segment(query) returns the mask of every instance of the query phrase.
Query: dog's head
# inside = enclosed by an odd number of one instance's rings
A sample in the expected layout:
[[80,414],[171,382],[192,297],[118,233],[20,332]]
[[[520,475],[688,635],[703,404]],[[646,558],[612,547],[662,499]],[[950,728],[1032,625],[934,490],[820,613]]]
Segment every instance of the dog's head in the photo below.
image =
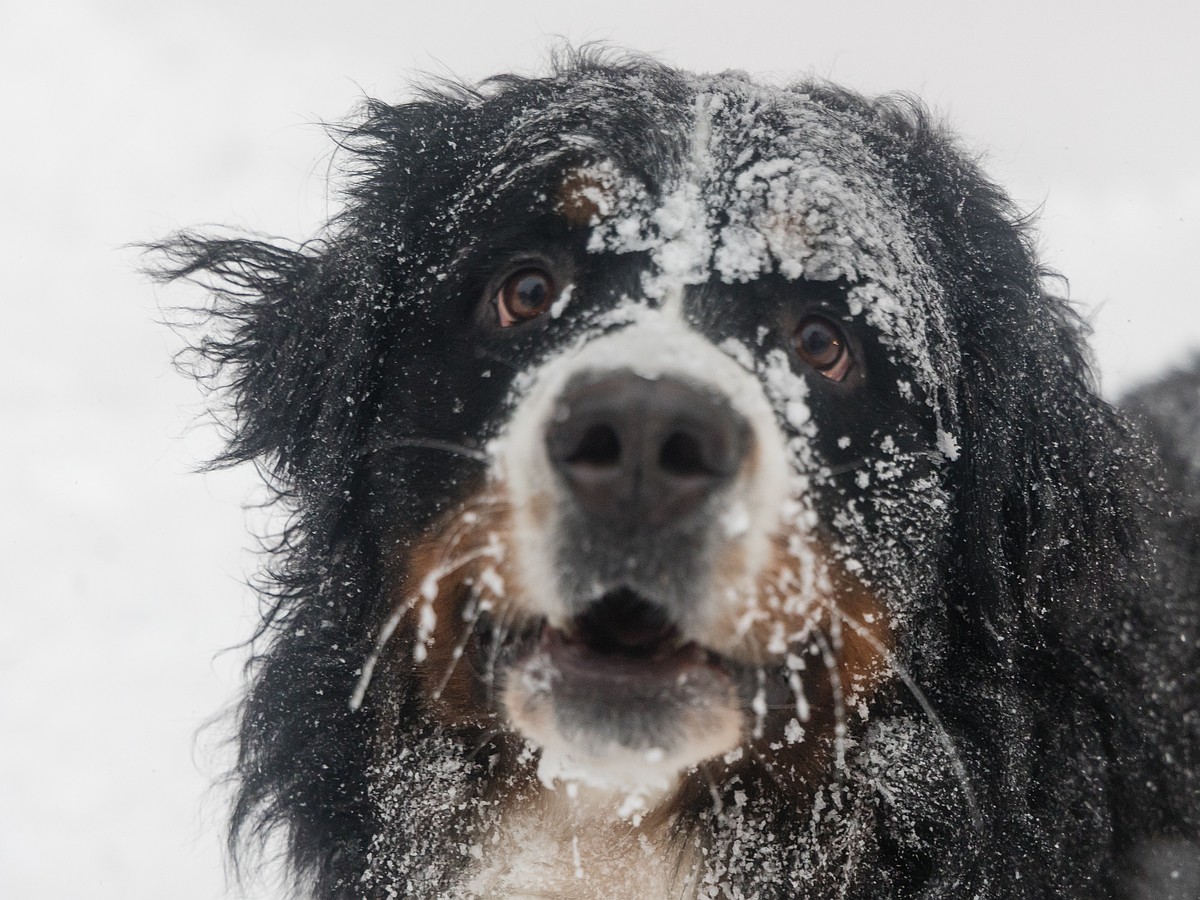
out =
[[[318,865],[353,870],[371,788],[401,777],[404,797],[421,791],[421,742],[457,740],[481,781],[521,771],[679,801],[767,779],[798,809],[846,766],[847,747],[869,747],[873,709],[883,729],[906,731],[885,750],[932,762],[903,770],[910,802],[904,828],[953,828],[947,805],[979,815],[960,748],[969,743],[980,767],[1021,731],[1010,711],[1021,660],[1051,640],[1086,643],[1091,614],[1066,599],[1116,583],[1134,520],[1107,437],[1119,430],[1089,389],[1075,318],[1040,289],[1039,272],[1009,205],[918,109],[821,87],[765,88],[739,75],[691,76],[645,63],[609,66],[583,60],[544,80],[500,79],[480,90],[446,89],[404,106],[375,105],[345,143],[360,154],[346,209],[323,242],[293,251],[247,241],[176,240],[177,275],[206,270],[224,278],[228,331],[202,348],[234,374],[237,420],[229,457],[264,460],[301,515],[284,546],[277,638],[246,708],[243,816],[260,807],[289,819],[299,858],[337,851]],[[284,748],[310,750],[325,774],[306,783]],[[956,695],[955,678],[991,686]]]
[[[814,691],[831,713],[869,697],[909,603],[930,590],[932,549],[942,540],[948,507],[942,469],[957,456],[953,407],[939,387],[954,367],[940,310],[942,290],[913,234],[913,221],[880,163],[856,135],[857,117],[832,112],[796,91],[766,91],[737,76],[692,81],[673,105],[674,128],[653,130],[635,152],[585,123],[555,133],[559,109],[603,109],[617,122],[636,114],[639,101],[605,78],[573,85],[544,110],[519,110],[497,144],[483,192],[505,230],[472,232],[454,266],[479,278],[465,285],[450,273],[449,295],[468,294],[488,376],[512,381],[485,421],[490,475],[478,489],[496,509],[482,515],[473,501],[437,527],[438,559],[454,559],[451,541],[492,546],[485,569],[470,565],[448,584],[472,580],[463,613],[444,590],[413,603],[415,618],[466,620],[507,650],[479,673],[495,684],[496,714],[571,769],[658,780],[749,742],[796,743],[809,727]],[[461,640],[418,626],[418,652],[437,677],[452,678]],[[452,201],[451,219],[478,221]],[[815,734],[802,754],[821,754]]]

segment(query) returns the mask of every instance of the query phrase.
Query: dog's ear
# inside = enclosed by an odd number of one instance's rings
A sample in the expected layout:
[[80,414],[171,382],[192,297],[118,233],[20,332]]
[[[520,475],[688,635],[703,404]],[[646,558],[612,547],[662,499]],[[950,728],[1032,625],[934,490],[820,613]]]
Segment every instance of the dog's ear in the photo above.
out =
[[228,446],[216,465],[255,460],[281,489],[341,494],[354,461],[357,435],[372,401],[373,368],[378,365],[379,329],[398,306],[411,302],[428,276],[421,261],[437,253],[445,231],[425,221],[463,181],[457,154],[442,152],[469,142],[474,118],[466,112],[478,98],[470,89],[449,87],[398,106],[368,100],[358,123],[334,130],[345,172],[344,207],[328,228],[328,238],[303,244],[186,232],[151,245],[151,274],[163,281],[184,278],[203,283],[213,299],[207,308],[192,311],[187,330],[192,352],[182,357],[197,376],[225,394],[230,409]]
[[229,440],[216,465],[255,460],[281,489],[301,491],[338,482],[345,475],[369,384],[379,279],[370,262],[360,259],[348,260],[335,248],[325,245],[290,247],[258,240],[210,237],[184,233],[151,247],[156,254],[156,275],[164,279],[187,278],[201,282],[211,292],[211,306],[197,312],[192,350],[184,358],[195,376],[227,396]]
[[1136,570],[1141,551],[1138,535],[1144,511],[1137,506],[1135,480],[1149,477],[1129,425],[1098,395],[1083,341],[1090,330],[1065,300],[1041,287],[1031,261],[1025,282],[997,280],[990,296],[979,296],[980,305],[1003,310],[1001,317],[967,315],[962,328],[961,430],[964,452],[961,513],[971,545],[967,552],[982,595],[989,598],[992,612],[1021,634],[1035,634],[1044,620],[1085,628],[1089,616],[1073,605],[1108,597]]
[[1034,636],[1045,616],[1086,625],[1065,604],[1110,595],[1142,553],[1138,536],[1142,515],[1132,483],[1147,476],[1140,447],[1127,423],[1098,394],[1086,346],[1090,329],[1068,302],[1051,288],[1064,282],[1038,264],[1030,221],[922,111],[903,114],[893,113],[893,134],[900,136],[906,185],[914,208],[923,211],[932,233],[927,249],[947,293],[948,317],[958,349],[955,432],[963,450],[958,466],[960,558],[976,611],[988,620],[988,628]]
[[191,372],[225,396],[228,408],[228,445],[215,465],[254,460],[279,488],[287,491],[341,493],[352,465],[356,439],[370,404],[379,328],[389,311],[404,301],[404,285],[429,239],[416,212],[429,197],[438,197],[450,175],[435,170],[439,147],[454,139],[454,128],[469,97],[430,94],[429,98],[397,106],[369,101],[359,123],[337,131],[338,146],[346,155],[346,206],[329,228],[329,238],[302,244],[185,232],[149,246],[151,274],[163,281],[183,278],[202,283],[213,299],[207,308],[183,312],[191,349],[180,358]]
[[1069,620],[1075,610],[1052,609],[1074,599],[1107,595],[1130,574],[1119,570],[1141,555],[1139,529],[1143,516],[1130,483],[1146,476],[1139,445],[1125,421],[1098,395],[1085,347],[1089,329],[1067,301],[1049,289],[1055,277],[1038,263],[1030,221],[958,146],[954,138],[914,99],[899,96],[869,102],[831,88],[817,94],[828,104],[861,117],[867,141],[881,153],[914,214],[915,234],[946,293],[945,333],[929,336],[940,349],[957,347],[946,364],[946,396],[938,401],[962,452],[954,465],[958,493],[955,556],[960,562],[963,599],[990,632],[1037,635],[1037,622],[1047,610]]
[[363,870],[355,848],[368,846],[371,817],[365,796],[374,716],[370,703],[354,713],[347,704],[357,679],[356,663],[370,649],[372,604],[388,597],[370,585],[372,552],[361,518],[347,513],[359,497],[353,478],[360,465],[364,434],[377,414],[380,357],[399,308],[421,296],[422,242],[433,242],[422,216],[447,190],[434,162],[466,100],[450,96],[395,107],[372,103],[359,125],[340,134],[341,147],[350,155],[346,206],[322,240],[304,244],[188,232],[147,246],[150,274],[163,281],[191,279],[209,290],[208,305],[172,316],[190,344],[179,362],[215,391],[226,411],[227,445],[214,465],[253,461],[296,515],[269,548],[275,555],[258,585],[264,600],[264,618],[256,637],[271,633],[270,651],[251,657],[253,680],[239,712],[240,754],[236,767],[239,789],[229,836],[236,855],[253,852],[275,825],[286,832],[298,873],[315,878],[318,894],[332,893],[341,872]]

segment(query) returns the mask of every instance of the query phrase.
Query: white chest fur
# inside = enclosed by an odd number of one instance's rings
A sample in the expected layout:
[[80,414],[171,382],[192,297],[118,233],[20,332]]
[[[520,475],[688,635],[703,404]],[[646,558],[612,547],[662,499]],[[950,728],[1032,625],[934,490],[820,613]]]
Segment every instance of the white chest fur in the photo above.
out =
[[560,900],[673,900],[693,896],[692,853],[667,843],[667,823],[655,828],[639,827],[617,813],[625,798],[612,794],[567,797],[563,788],[544,791],[540,801],[505,816],[500,827],[483,841],[480,864],[463,885],[462,896],[514,900],[529,898],[556,898]]

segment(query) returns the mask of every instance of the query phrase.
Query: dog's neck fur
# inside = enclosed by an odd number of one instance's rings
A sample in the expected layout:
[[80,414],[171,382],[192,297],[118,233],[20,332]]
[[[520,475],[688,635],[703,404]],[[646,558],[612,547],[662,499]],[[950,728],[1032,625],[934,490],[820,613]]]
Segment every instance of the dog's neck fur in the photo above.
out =
[[[652,825],[621,816],[618,811],[628,801],[625,792],[588,788],[568,791],[560,784],[553,788],[542,787],[536,800],[508,813],[483,848],[481,864],[464,885],[466,895],[521,900],[525,898],[561,898],[565,900],[642,900],[646,897],[681,898],[694,894],[689,879],[694,867],[674,849],[669,838],[672,822],[655,819]],[[683,857],[692,855],[685,847]]]

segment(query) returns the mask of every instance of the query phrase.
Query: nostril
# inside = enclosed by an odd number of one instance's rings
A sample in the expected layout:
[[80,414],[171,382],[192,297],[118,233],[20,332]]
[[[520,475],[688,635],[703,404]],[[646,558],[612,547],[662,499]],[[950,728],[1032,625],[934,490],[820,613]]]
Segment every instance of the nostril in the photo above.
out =
[[563,387],[544,428],[544,449],[554,473],[554,489],[561,492],[563,513],[602,526],[648,533],[674,527],[701,529],[704,521],[698,511],[706,507],[706,501],[735,480],[746,458],[751,439],[749,425],[731,406],[725,394],[667,376],[649,379],[629,371],[620,370],[608,373],[577,375]]
[[620,461],[621,445],[616,430],[609,425],[597,424],[586,429],[575,448],[566,458],[567,463],[580,463],[600,467],[609,467],[617,465]]
[[662,470],[675,476],[697,476],[714,474],[711,468],[705,463],[701,442],[691,435],[683,432],[675,432],[668,437],[661,447],[658,463]]

